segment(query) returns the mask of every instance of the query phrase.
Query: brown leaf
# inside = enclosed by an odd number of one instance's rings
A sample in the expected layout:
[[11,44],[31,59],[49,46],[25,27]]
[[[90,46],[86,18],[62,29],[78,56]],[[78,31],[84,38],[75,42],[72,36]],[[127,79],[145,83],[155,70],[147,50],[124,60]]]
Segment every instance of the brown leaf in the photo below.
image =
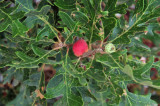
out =
[[41,100],[42,98],[43,100],[44,96],[39,90],[35,90],[35,91],[37,95],[36,97],[40,97]]
[[43,92],[45,88],[42,86],[41,89]]
[[3,88],[5,86],[2,84],[0,84],[0,88]]

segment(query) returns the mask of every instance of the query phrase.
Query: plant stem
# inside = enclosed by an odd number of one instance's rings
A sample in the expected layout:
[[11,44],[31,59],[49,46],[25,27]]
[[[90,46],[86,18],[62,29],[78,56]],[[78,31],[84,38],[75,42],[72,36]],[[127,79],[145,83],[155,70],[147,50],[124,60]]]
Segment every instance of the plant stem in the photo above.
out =
[[93,29],[95,24],[94,20],[95,22],[95,18],[94,16],[93,21],[91,31],[91,35],[89,43],[89,49],[92,49],[91,44],[93,36]]

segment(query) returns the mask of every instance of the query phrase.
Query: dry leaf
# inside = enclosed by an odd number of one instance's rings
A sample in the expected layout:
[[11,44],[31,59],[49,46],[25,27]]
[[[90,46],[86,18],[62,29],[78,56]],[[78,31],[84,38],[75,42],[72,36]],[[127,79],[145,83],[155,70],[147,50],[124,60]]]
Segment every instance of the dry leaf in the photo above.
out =
[[5,86],[2,84],[0,84],[0,88],[3,88]]
[[35,91],[37,95],[36,97],[40,97],[41,100],[42,98],[43,100],[44,96],[39,90],[35,90]]
[[41,90],[44,91],[44,87],[42,85]]

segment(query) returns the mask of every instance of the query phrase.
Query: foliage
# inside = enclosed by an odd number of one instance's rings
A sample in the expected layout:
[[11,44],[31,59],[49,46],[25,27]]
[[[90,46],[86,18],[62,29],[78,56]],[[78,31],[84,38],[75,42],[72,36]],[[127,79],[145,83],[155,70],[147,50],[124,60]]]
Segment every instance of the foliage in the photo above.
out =
[[[159,71],[159,62],[153,62],[157,52],[160,49],[159,44],[160,34],[155,32],[160,28],[159,22],[155,19],[160,16],[160,1],[158,0],[107,0],[43,0],[35,3],[31,0],[20,0],[10,1],[0,0],[0,68],[7,68],[7,71],[2,73],[5,77],[3,83],[6,84],[6,83],[10,84],[13,80],[17,81],[16,88],[16,97],[10,101],[7,101],[7,105],[24,106],[39,104],[45,105],[49,104],[51,99],[55,99],[54,104],[56,106],[103,106],[110,105],[131,106],[129,105],[138,106],[153,105],[158,103],[151,99],[151,94],[145,95],[141,95],[129,92],[126,85],[133,84],[138,84],[148,86],[151,88],[159,90],[160,88],[160,80],[157,78],[156,80],[152,80],[150,70],[153,66]],[[89,46],[89,51],[80,57],[73,56],[72,45],[76,40],[81,38],[85,39]],[[105,52],[105,46],[108,44],[112,44],[117,49],[113,52]],[[146,46],[143,41],[148,39],[155,43],[156,49]],[[148,59],[146,63],[141,62],[139,58],[143,56]],[[52,73],[48,78],[48,71],[46,71],[46,67],[51,67]],[[117,13],[122,14],[121,18],[116,16]],[[132,4],[135,4],[135,8],[130,8]]]

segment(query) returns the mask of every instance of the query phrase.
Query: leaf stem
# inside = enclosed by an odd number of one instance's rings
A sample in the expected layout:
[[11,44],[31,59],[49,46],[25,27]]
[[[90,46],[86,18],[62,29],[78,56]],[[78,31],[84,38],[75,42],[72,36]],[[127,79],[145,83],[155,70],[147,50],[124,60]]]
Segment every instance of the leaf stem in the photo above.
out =
[[113,89],[115,94],[117,94],[116,92],[116,88],[115,90],[114,86],[108,77],[105,73],[103,69],[102,71],[103,73],[111,85]]
[[94,16],[92,25],[91,30],[91,35],[89,43],[89,49],[92,49],[91,44],[93,36],[93,29],[95,24],[94,20],[95,22],[95,18]]
[[67,37],[64,42],[65,45],[66,43],[66,42],[73,33],[76,28],[76,27],[78,23],[76,23],[73,30],[72,31]]
[[[45,22],[50,28],[52,31],[55,34],[59,42],[62,43],[57,33],[61,33],[45,19],[37,15],[36,15],[38,18]],[[55,32],[55,31],[57,31]],[[56,32],[58,32],[56,33]]]

